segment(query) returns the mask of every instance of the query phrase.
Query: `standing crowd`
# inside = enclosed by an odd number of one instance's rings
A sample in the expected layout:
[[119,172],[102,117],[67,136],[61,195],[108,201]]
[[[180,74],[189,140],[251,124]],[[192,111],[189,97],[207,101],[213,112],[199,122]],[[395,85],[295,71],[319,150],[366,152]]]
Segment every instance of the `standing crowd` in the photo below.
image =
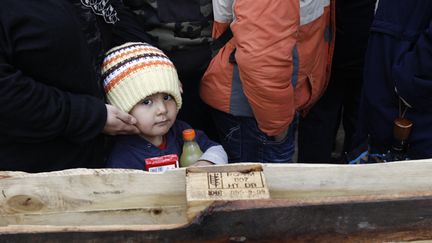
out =
[[[365,163],[432,158],[432,113],[428,101],[432,99],[432,0],[412,0],[409,4],[401,0],[274,0],[268,1],[246,0],[62,0],[30,1],[0,0],[0,170],[14,170],[30,172],[52,171],[73,168],[130,168],[147,170],[154,162],[164,168],[178,160],[182,152],[184,130],[195,129],[195,139],[203,153],[193,166],[243,162],[278,163]],[[334,157],[336,136],[341,124],[345,133],[342,153]],[[294,151],[298,151],[298,161],[294,161]]]

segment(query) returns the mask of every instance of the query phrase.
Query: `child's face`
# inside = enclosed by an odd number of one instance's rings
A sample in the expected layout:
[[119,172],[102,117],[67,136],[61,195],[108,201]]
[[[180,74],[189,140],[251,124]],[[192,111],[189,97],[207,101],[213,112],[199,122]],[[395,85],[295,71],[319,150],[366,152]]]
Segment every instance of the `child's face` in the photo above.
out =
[[141,132],[141,136],[152,142],[156,139],[166,134],[176,120],[177,112],[177,107],[176,103],[174,99],[171,95],[164,93],[158,93],[147,97],[141,101],[141,102],[134,106],[130,113],[133,116],[137,119],[137,126]]

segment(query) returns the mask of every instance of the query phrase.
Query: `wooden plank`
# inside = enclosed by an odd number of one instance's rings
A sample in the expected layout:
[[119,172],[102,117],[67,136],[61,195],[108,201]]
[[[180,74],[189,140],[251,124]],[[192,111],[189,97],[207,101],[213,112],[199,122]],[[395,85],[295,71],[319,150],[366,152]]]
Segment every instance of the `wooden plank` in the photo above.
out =
[[[185,170],[181,169],[158,174],[132,170],[92,170],[80,169],[49,173],[29,174],[17,172],[0,172],[0,241],[25,242],[30,239],[34,242],[57,242],[69,239],[97,242],[104,240],[121,241],[127,239],[154,242],[166,241],[173,242],[217,242],[255,240],[287,240],[301,242],[320,240],[354,242],[366,242],[432,239],[432,179],[432,160],[366,165],[348,165],[270,164],[262,165],[271,199],[264,200],[206,201],[206,209],[189,212],[191,202],[186,201],[186,187]],[[243,171],[258,164],[236,164],[210,167],[214,171]]]
[[215,201],[243,200],[266,199],[270,199],[269,191],[263,171],[262,166],[257,164],[239,165],[220,167],[192,167],[186,169],[186,195],[188,207],[187,212],[188,221],[192,221],[200,212],[204,210]]
[[380,196],[387,195],[391,197],[406,197],[420,195],[431,195],[432,189],[432,160],[419,160],[413,161],[373,164],[351,165],[311,164],[289,164],[282,167],[278,165],[265,165],[264,171],[270,191],[272,199],[283,199],[300,200],[317,198],[345,196]]
[[261,165],[245,165],[240,169],[234,166],[228,167],[206,167],[188,168],[186,171],[186,194],[188,203],[195,201],[235,200],[269,199],[270,197],[269,192],[263,170]]
[[66,225],[99,224],[137,224],[148,224],[187,223],[185,214],[186,202],[184,191],[185,183],[184,170],[176,170],[161,174],[157,174],[134,170],[98,170],[76,169],[50,173],[28,174],[4,174],[0,180],[1,195],[0,204],[0,226],[12,224]]

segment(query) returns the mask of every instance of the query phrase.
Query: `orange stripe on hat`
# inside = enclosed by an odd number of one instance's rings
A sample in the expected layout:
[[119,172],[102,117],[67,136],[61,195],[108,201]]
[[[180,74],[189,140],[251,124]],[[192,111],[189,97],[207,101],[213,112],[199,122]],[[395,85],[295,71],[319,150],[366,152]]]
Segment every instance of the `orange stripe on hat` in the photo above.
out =
[[144,68],[154,66],[163,65],[171,67],[175,69],[174,65],[171,62],[167,61],[151,61],[149,62],[143,63],[139,63],[128,68],[119,74],[112,80],[107,84],[105,88],[105,92],[108,93],[115,85],[126,77],[131,73]]
[[162,54],[164,53],[155,48],[147,47],[137,47],[137,48],[126,51],[120,54],[114,54],[115,52],[108,54],[111,55],[115,55],[111,58],[110,58],[103,63],[103,68],[106,68],[108,65],[117,60],[120,59],[124,58],[124,57],[135,53],[142,52],[153,51],[153,52]]

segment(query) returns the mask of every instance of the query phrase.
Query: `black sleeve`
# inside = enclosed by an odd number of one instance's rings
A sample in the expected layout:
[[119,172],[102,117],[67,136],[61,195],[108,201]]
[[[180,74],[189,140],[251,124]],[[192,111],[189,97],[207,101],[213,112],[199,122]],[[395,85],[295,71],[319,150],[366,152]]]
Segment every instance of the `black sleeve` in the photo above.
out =
[[[54,139],[54,138],[63,137],[69,141],[76,142],[86,141],[95,138],[102,130],[106,121],[106,109],[103,101],[89,95],[82,95],[66,92],[39,82],[33,78],[26,76],[23,72],[12,65],[13,54],[12,45],[8,40],[13,38],[5,33],[2,25],[0,24],[0,129],[1,141],[19,142],[26,143],[37,143]],[[20,48],[23,43],[13,43],[14,48]],[[31,43],[24,46],[29,47]]]
[[120,1],[114,0],[112,3],[117,12],[118,17],[119,21],[115,24],[113,32],[113,46],[121,45],[126,42],[145,42],[153,45],[157,44],[152,39],[146,32],[145,28],[139,22],[136,16],[132,11],[132,10],[127,7]]

